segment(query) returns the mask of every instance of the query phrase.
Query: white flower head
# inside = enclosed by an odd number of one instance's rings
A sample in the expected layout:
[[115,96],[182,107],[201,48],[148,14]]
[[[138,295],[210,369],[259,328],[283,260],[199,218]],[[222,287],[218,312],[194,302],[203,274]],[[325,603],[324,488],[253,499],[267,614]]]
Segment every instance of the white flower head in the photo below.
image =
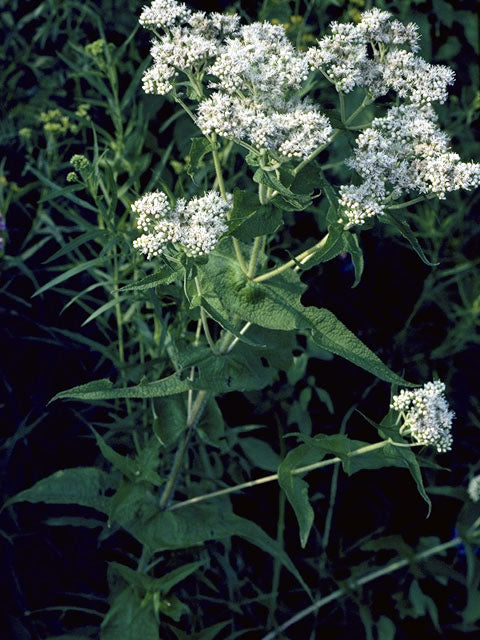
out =
[[163,30],[164,34],[154,39],[151,54],[155,63],[142,75],[143,87],[146,92],[161,95],[169,93],[173,89],[175,76],[180,72],[197,71],[210,64],[220,50],[220,46],[226,38],[235,35],[239,28],[239,17],[191,10],[185,4],[169,0],[155,0],[150,6],[144,8],[139,20],[143,26],[157,30]]
[[[347,159],[347,165],[356,171],[365,182],[358,187],[344,186],[340,188],[340,204],[351,224],[361,224],[366,219],[385,210],[387,197],[398,198],[404,194],[416,193],[436,196],[441,199],[445,198],[447,193],[460,189],[470,189],[480,186],[480,164],[472,162],[461,162],[459,155],[451,151],[449,136],[438,127],[438,118],[431,105],[406,104],[396,107],[391,107],[384,117],[374,119],[369,127],[358,134],[353,157]],[[388,193],[385,185],[389,185]]]
[[308,50],[306,54],[311,70],[320,70],[335,86],[337,90],[347,93],[357,87],[363,87],[374,97],[385,95],[391,90],[414,104],[426,104],[436,101],[445,102],[447,95],[447,87],[454,81],[454,72],[446,66],[432,65],[415,55],[419,48],[418,44],[419,36],[418,27],[413,23],[404,25],[387,12],[375,8],[362,14],[360,22],[356,25],[333,22],[331,26],[331,34],[325,36],[318,41],[317,45]]
[[478,502],[480,499],[480,474],[471,478],[468,485],[467,492],[470,498],[474,502]]
[[259,99],[273,96],[281,96],[290,90],[299,88],[309,73],[308,64],[304,54],[297,51],[290,42],[283,27],[265,22],[263,23],[257,22],[241,27],[238,37],[227,39],[225,46],[208,71],[218,79],[211,86],[233,95],[240,90],[250,97],[262,95]]
[[285,158],[305,158],[317,148],[329,140],[333,130],[328,119],[317,106],[306,100],[301,100],[295,97],[286,100],[279,96],[260,101],[216,91],[211,97],[200,103],[197,112],[197,124],[206,136],[214,132],[221,136],[247,143],[260,151],[268,151],[276,153]]
[[424,384],[422,388],[411,390],[401,390],[399,394],[393,397],[390,407],[399,412],[400,416],[404,421],[400,429],[400,434],[409,435],[419,444],[434,446],[438,452],[445,452],[451,450],[452,440],[451,430],[454,413],[450,410],[444,394],[445,386],[440,380]]
[[168,29],[188,20],[192,13],[184,3],[179,3],[174,0],[154,0],[149,7],[144,7],[139,19],[139,23],[143,26],[149,28],[164,29]]
[[226,222],[228,212],[231,207],[231,196],[227,196],[227,201],[223,200],[218,193],[211,191],[202,196],[193,198],[189,201],[180,198],[173,209],[170,205],[167,196],[162,192],[156,192],[148,193],[132,204],[132,210],[138,214],[137,226],[143,233],[133,242],[133,246],[142,252],[148,259],[163,254],[168,243],[173,243],[180,246],[188,255],[198,256],[210,253],[216,246],[220,238],[228,229]]

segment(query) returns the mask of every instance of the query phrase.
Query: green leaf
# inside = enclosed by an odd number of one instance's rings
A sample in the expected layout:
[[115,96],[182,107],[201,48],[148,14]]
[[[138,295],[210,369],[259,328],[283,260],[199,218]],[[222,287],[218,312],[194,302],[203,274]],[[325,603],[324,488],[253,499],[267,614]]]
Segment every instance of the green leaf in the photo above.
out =
[[[372,464],[369,467],[363,466],[363,468],[378,468],[381,466],[393,466],[407,468],[416,484],[418,492],[427,504],[428,508],[428,516],[431,510],[431,500],[427,494],[424,486],[420,468],[417,457],[411,449],[407,447],[396,447],[393,445],[387,445],[382,451],[382,458],[376,457],[370,458],[370,463],[366,457],[362,464]],[[363,418],[378,430],[381,437],[385,439],[389,438],[395,442],[402,444],[407,444],[405,440],[399,435],[397,426],[391,426],[393,421],[393,411],[389,411],[383,420],[381,424],[377,424],[366,416],[362,414]],[[384,462],[380,465],[380,461]],[[355,473],[354,469],[351,473]]]
[[200,305],[204,308],[208,315],[225,329],[245,344],[259,348],[265,348],[265,346],[251,339],[247,336],[240,333],[229,319],[219,311],[218,306],[213,306],[204,295],[199,300]]
[[382,380],[406,386],[414,386],[393,372],[332,313],[326,309],[317,309],[309,307],[306,312],[311,321],[312,336],[315,343],[330,352],[340,356],[362,368]]
[[309,163],[296,174],[290,187],[291,191],[298,194],[310,195],[315,191],[320,192],[320,176],[321,170],[313,163]]
[[106,491],[112,487],[111,480],[107,474],[99,469],[91,467],[81,467],[61,470],[41,480],[31,487],[19,493],[8,500],[4,506],[8,506],[17,502],[27,502],[36,503],[41,502],[49,504],[75,504],[96,509],[104,513],[108,511],[109,498],[105,495]]
[[230,619],[226,621],[220,622],[212,626],[203,629],[197,633],[189,633],[187,634],[180,630],[176,628],[172,628],[172,630],[175,634],[177,636],[177,640],[215,640],[216,636],[228,625],[232,623]]
[[362,441],[350,440],[347,436],[340,434],[329,436],[321,434],[313,438],[302,435],[301,439],[305,442],[289,452],[281,464],[278,471],[278,480],[295,512],[299,524],[301,545],[305,548],[313,522],[314,514],[308,498],[308,484],[297,474],[292,473],[298,469],[322,461],[326,454],[330,453],[342,460],[344,467],[348,465],[350,453],[368,444]]
[[191,146],[187,157],[186,168],[187,173],[193,178],[198,168],[203,157],[213,149],[211,143],[203,136],[201,137],[195,137],[191,139]]
[[338,256],[341,252],[345,250],[344,231],[342,226],[336,223],[329,225],[328,232],[324,245],[306,262],[305,269],[308,269],[318,264],[326,262]]
[[396,628],[392,620],[385,616],[381,616],[377,624],[377,628],[378,640],[395,640]]
[[153,605],[153,597],[148,595],[144,598],[140,597],[134,588],[128,587],[116,595],[101,625],[100,640],[153,640],[158,640],[158,624],[155,617]]
[[306,445],[302,445],[289,452],[278,468],[278,481],[294,511],[298,522],[300,539],[303,549],[306,545],[314,519],[314,513],[309,501],[308,492],[309,487],[306,481],[302,479],[299,475],[292,474],[292,470],[302,466],[314,463],[322,459],[316,451]]
[[151,398],[168,396],[188,391],[191,387],[187,380],[181,380],[178,374],[173,374],[159,381],[151,383],[145,383],[130,387],[122,388],[114,388],[112,383],[108,379],[98,380],[63,391],[54,396],[50,402],[61,399],[80,400],[84,401],[93,400],[93,401],[120,398]]
[[89,315],[86,320],[83,321],[81,326],[84,326],[93,320],[118,304],[126,298],[113,298],[106,302]]
[[52,288],[70,278],[82,272],[90,269],[91,267],[98,266],[101,262],[100,258],[96,258],[91,260],[83,262],[69,269],[63,273],[56,277],[51,280],[41,287],[34,293],[32,297],[35,297]]
[[345,251],[349,253],[351,257],[355,272],[355,279],[352,288],[355,288],[360,282],[364,267],[364,263],[363,252],[360,246],[358,236],[346,231],[343,235],[343,240],[345,244]]
[[49,258],[42,263],[44,264],[48,264],[60,257],[67,254],[91,240],[94,240],[98,242],[109,235],[107,231],[96,228],[93,230],[88,231],[73,239],[57,251]]
[[149,289],[157,286],[161,284],[168,284],[182,278],[183,267],[180,264],[173,266],[169,264],[161,267],[157,272],[129,285],[123,287],[118,291],[140,291]]
[[230,232],[233,236],[244,242],[248,243],[255,237],[274,233],[283,223],[283,217],[281,211],[270,206],[265,206],[261,205],[257,195],[252,192],[235,189],[233,199],[233,207],[228,224]]
[[412,248],[426,265],[431,266],[436,266],[440,263],[432,263],[426,256],[414,233],[406,222],[402,219],[398,218],[390,212],[391,213],[386,213],[380,217],[381,222],[387,221],[407,240]]
[[280,457],[267,443],[259,439],[251,437],[247,437],[239,439],[239,443],[246,455],[254,466],[267,471],[276,472],[280,464]]
[[444,24],[450,29],[452,26],[455,15],[455,11],[451,4],[445,0],[433,0],[433,4],[434,14],[437,19]]
[[414,608],[413,615],[415,617],[424,617],[427,611],[436,629],[440,632],[439,618],[437,608],[433,599],[422,592],[417,580],[413,580],[409,592],[409,598]]
[[154,578],[143,573],[140,573],[124,565],[112,561],[109,566],[114,572],[122,577],[128,584],[141,588],[147,592],[158,592],[163,596],[168,594],[173,587],[193,573],[205,563],[198,561],[183,565],[172,571],[158,578]]
[[197,428],[198,433],[201,439],[211,445],[217,447],[224,436],[225,432],[225,425],[223,416],[218,404],[214,398],[210,398],[207,403],[204,413],[203,413]]
[[236,314],[242,319],[267,328],[288,331],[308,329],[317,345],[356,364],[383,380],[406,386],[412,386],[389,369],[384,363],[328,310],[303,306],[299,300],[306,286],[300,281],[298,273],[287,271],[264,282],[257,283],[246,278],[233,257],[216,252],[202,269],[203,290],[214,290],[225,310]]
[[334,190],[326,179],[323,172],[321,170],[319,173],[319,180],[322,191],[324,192],[326,196],[331,209],[332,209],[335,214],[335,217],[339,217],[336,214],[338,207],[338,198]]
[[187,547],[202,545],[209,540],[220,540],[237,535],[251,542],[272,556],[277,558],[296,578],[310,595],[309,589],[289,557],[278,543],[272,539],[256,524],[238,516],[232,512],[228,502],[224,500],[218,501],[214,504],[190,505],[174,511],[168,511],[158,512],[145,522],[139,522],[138,518],[130,520],[126,528],[141,542],[147,545],[152,552],[179,549]]
[[177,395],[166,398],[157,398],[153,399],[154,415],[155,416],[153,426],[154,434],[162,445],[167,446],[174,444],[180,435],[185,429],[187,419],[185,402],[184,397]]
[[455,56],[456,56],[461,52],[462,46],[458,38],[454,36],[449,36],[446,42],[439,48],[435,57],[439,61],[446,61],[451,62]]
[[285,172],[281,175],[285,182],[281,182],[275,175],[274,172],[268,172],[258,168],[253,177],[254,181],[260,184],[264,184],[278,192],[272,201],[277,207],[286,210],[298,211],[306,209],[311,204],[311,200],[310,196],[302,194],[295,194],[289,187],[284,184],[287,180],[290,184],[293,179],[292,175]]
[[336,129],[345,130],[346,128],[344,122],[342,121],[340,112],[336,109],[324,109],[323,112],[328,118],[332,127]]
[[262,353],[247,345],[239,343],[232,352],[224,355],[210,355],[198,368],[198,376],[190,384],[192,388],[199,390],[207,390],[217,393],[224,393],[232,391],[249,391],[262,389],[271,384],[276,376],[276,371],[262,362]]
[[101,452],[105,459],[109,461],[113,466],[124,474],[127,478],[134,479],[138,468],[134,461],[134,460],[119,454],[105,442],[105,440],[92,428],[91,428]]

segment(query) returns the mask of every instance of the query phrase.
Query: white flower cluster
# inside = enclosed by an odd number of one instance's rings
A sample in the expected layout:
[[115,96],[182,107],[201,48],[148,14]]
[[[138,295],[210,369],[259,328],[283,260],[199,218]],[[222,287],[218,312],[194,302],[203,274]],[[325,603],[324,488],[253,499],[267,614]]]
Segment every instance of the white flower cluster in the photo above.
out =
[[468,485],[467,492],[470,498],[474,502],[478,502],[480,499],[480,474],[471,478]]
[[[358,86],[367,89],[373,97],[379,97],[393,90],[400,96],[416,104],[426,104],[435,101],[444,102],[447,96],[447,86],[454,81],[454,72],[446,66],[434,66],[414,54],[418,49],[418,28],[413,22],[406,25],[392,19],[391,13],[374,8],[362,14],[360,22],[356,25],[350,24],[332,23],[331,34],[320,39],[317,45],[307,51],[307,58],[311,69],[320,70],[336,86],[337,90],[348,93]],[[408,47],[410,51],[399,48]]]
[[298,89],[309,74],[308,64],[305,56],[296,50],[288,39],[285,30],[282,26],[257,22],[241,27],[238,37],[228,39],[225,48],[208,71],[220,80],[211,86],[233,94],[239,89],[251,94],[263,94],[267,96],[283,96],[289,89]]
[[400,434],[408,434],[419,444],[434,446],[438,452],[445,452],[451,449],[452,441],[451,429],[454,413],[450,410],[444,395],[445,384],[437,380],[433,382],[428,382],[421,388],[413,390],[401,390],[400,394],[393,396],[390,407],[399,412],[404,421],[400,429]]
[[144,233],[134,241],[133,245],[150,259],[163,253],[167,243],[174,243],[180,245],[187,254],[193,256],[198,256],[210,253],[214,249],[223,233],[227,231],[226,217],[231,205],[231,199],[229,195],[228,202],[224,201],[216,191],[210,191],[200,197],[195,197],[188,201],[181,199],[177,201],[176,206],[172,209],[165,193],[159,191],[146,194],[132,204],[132,210],[138,214],[137,227]]
[[395,199],[408,192],[417,192],[421,194],[431,194],[443,199],[448,192],[460,189],[470,189],[480,185],[480,164],[472,162],[461,162],[459,155],[449,150],[450,139],[448,135],[440,130],[437,117],[431,105],[421,106],[409,104],[390,108],[385,117],[373,119],[371,126],[357,136],[355,154],[347,162],[365,181],[359,186],[341,186],[339,204],[348,220],[347,227],[356,224],[362,224],[367,218],[384,213],[388,198]]
[[251,144],[256,150],[276,152],[284,157],[306,158],[314,149],[328,141],[332,131],[329,121],[320,111],[318,107],[307,100],[302,100],[290,94],[302,86],[309,72],[305,55],[297,52],[288,39],[283,27],[264,22],[244,26],[237,37],[228,39],[221,53],[208,71],[218,79],[210,84],[216,90],[211,97],[200,104],[197,111],[197,124],[205,135],[214,132],[225,137]]
[[319,146],[327,141],[332,132],[332,128],[328,120],[317,107],[306,100],[302,101],[294,97],[287,100],[280,97],[261,102],[256,101],[250,98],[234,96],[216,91],[210,98],[200,103],[197,112],[197,124],[205,135],[215,132],[221,136],[246,142],[259,150],[277,151],[280,155],[287,157],[305,158]]
[[178,73],[202,69],[216,56],[224,39],[236,33],[239,27],[239,17],[234,15],[228,16],[217,13],[194,12],[174,0],[154,0],[151,6],[144,8],[139,20],[140,24],[151,29],[162,29],[165,33],[154,41],[151,51],[154,63],[145,73],[142,79],[144,92],[162,95],[166,94],[173,89],[174,79]]

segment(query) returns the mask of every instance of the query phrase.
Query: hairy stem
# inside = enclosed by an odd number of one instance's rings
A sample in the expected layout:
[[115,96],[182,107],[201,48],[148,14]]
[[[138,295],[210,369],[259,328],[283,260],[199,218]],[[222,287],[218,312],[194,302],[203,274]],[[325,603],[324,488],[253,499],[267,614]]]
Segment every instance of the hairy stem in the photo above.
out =
[[[270,482],[278,480],[278,474],[271,474],[271,475],[223,489],[186,500],[171,506],[168,510],[175,510],[210,499],[218,497]],[[316,463],[295,469],[291,471],[292,476],[310,472],[311,471],[342,462],[342,458],[335,457],[330,459],[320,461]],[[345,457],[352,457],[385,447],[386,445],[401,446],[406,446],[395,442],[390,439],[362,447],[349,453]],[[413,446],[421,446],[419,445],[407,445],[408,447]]]
[[269,279],[298,264],[304,264],[326,245],[328,237],[328,232],[322,240],[312,247],[280,266],[254,278],[253,279],[254,282],[260,282]]

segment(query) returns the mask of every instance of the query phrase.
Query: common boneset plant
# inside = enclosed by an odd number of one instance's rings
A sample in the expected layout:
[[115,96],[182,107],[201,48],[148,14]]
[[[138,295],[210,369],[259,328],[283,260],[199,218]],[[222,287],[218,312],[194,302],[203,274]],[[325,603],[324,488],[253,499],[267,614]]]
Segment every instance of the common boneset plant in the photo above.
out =
[[[215,397],[231,391],[257,391],[269,387],[292,365],[297,335],[396,386],[415,387],[389,368],[328,310],[303,306],[301,272],[347,251],[351,255],[359,282],[363,262],[357,231],[367,230],[376,222],[391,224],[406,237],[423,260],[428,262],[411,229],[396,211],[430,198],[445,198],[450,191],[480,186],[480,163],[464,162],[451,150],[449,136],[441,130],[433,104],[445,101],[455,75],[447,67],[431,65],[418,56],[419,31],[414,23],[403,25],[386,12],[375,9],[363,13],[358,24],[332,23],[330,32],[305,52],[292,45],[283,27],[265,22],[242,25],[238,16],[194,11],[172,0],[156,0],[140,15],[140,24],[152,31],[152,66],[142,75],[145,92],[172,98],[199,129],[188,155],[191,176],[211,156],[215,177],[191,196],[163,189],[131,198],[138,233],[132,248],[150,261],[154,273],[123,288],[136,294],[175,284],[178,307],[173,319],[170,306],[164,324],[165,362],[151,364],[151,376],[134,385],[113,386],[109,380],[96,381],[61,393],[56,397],[85,400],[125,399],[128,412],[134,399],[150,400],[150,412],[144,422],[146,444],[143,450],[137,441],[135,461],[121,456],[95,434],[103,454],[123,476],[90,474],[89,479],[105,499],[94,506],[137,538],[144,548],[135,579],[126,569],[115,569],[127,583],[145,590],[169,591],[177,582],[167,573],[154,584],[155,555],[166,550],[190,547],[239,534],[271,553],[310,591],[287,555],[257,525],[233,513],[227,495],[242,489],[277,480],[298,517],[301,545],[306,546],[315,517],[302,476],[315,469],[341,463],[346,473],[387,466],[407,467],[428,504],[414,447],[432,446],[439,454],[452,448],[452,413],[444,395],[445,385],[438,380],[393,394],[389,412],[377,429],[382,440],[372,443],[349,439],[348,435],[298,432],[300,444],[283,455],[273,475],[226,488],[222,478],[214,475],[215,491],[211,482],[182,483],[192,439],[201,420],[219,420]],[[311,211],[317,201],[327,234],[282,263],[271,255],[277,233],[284,227],[284,212]],[[351,172],[352,183],[335,184],[325,165],[345,150],[342,139],[354,139],[354,154],[341,159]],[[235,145],[249,179],[226,175],[227,159]],[[13,500],[32,500],[60,482],[59,477],[45,479]],[[322,101],[325,79],[338,95],[338,111]],[[180,414],[183,422],[173,435],[159,424],[159,412],[167,421]],[[171,615],[154,600],[146,606],[138,595],[144,615]],[[71,163],[78,172],[90,171],[88,160],[76,155]],[[107,631],[122,605],[115,602],[103,626]],[[184,577],[199,568],[200,562],[184,566]],[[469,492],[474,501],[478,492],[473,480]],[[329,524],[322,543],[328,544]],[[160,296],[154,306],[161,314]],[[127,495],[130,508],[121,508]]]

